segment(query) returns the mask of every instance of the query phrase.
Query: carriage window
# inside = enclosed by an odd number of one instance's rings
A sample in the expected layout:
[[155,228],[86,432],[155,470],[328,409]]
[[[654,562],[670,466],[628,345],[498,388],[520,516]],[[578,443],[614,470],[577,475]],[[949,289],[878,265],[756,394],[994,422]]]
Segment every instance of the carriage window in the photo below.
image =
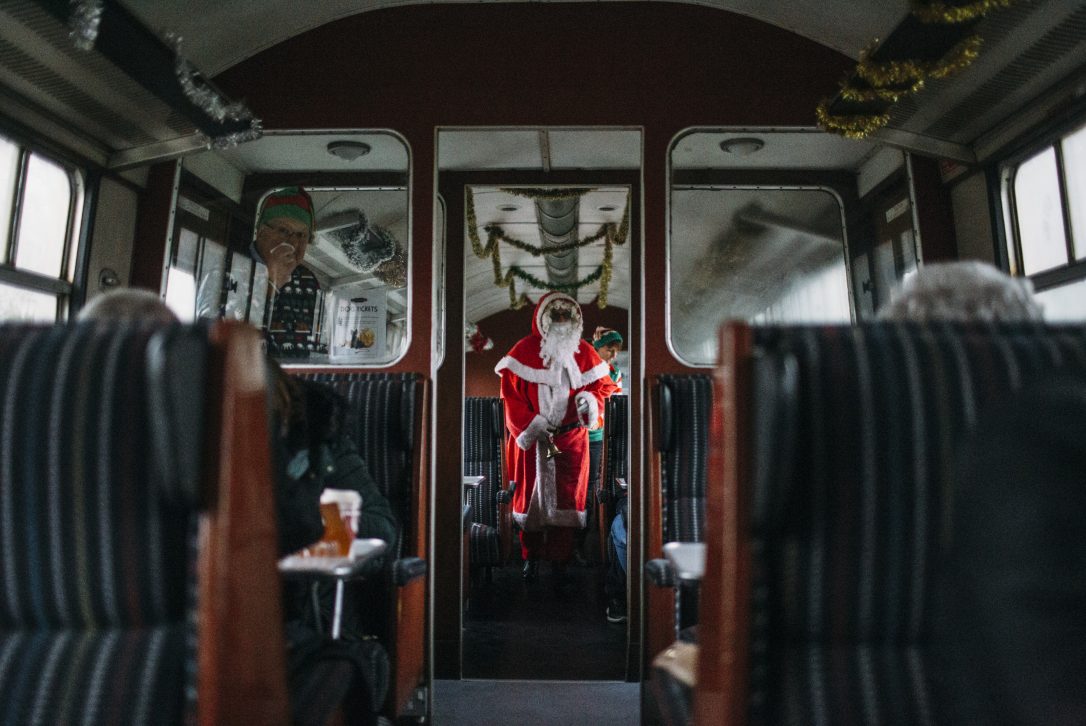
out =
[[184,160],[175,211],[175,228],[166,283],[166,301],[182,318],[221,317],[246,322],[264,331],[268,353],[284,365],[377,367],[392,364],[402,356],[408,345],[410,232],[409,191],[410,158],[406,143],[393,132],[378,130],[331,132],[268,132],[260,139],[221,151],[213,150]]
[[674,185],[671,192],[669,267],[670,336],[673,349],[684,361],[696,365],[714,364],[717,351],[717,328],[726,320],[739,319],[757,323],[851,322],[851,313],[841,205],[836,195],[820,189],[751,188]]
[[1018,214],[1018,228],[1024,271],[1029,275],[1068,263],[1067,241],[1064,230],[1058,170],[1055,148],[1049,148],[1020,165],[1015,176],[1015,196]]
[[81,186],[81,179],[76,171],[10,140],[0,137],[0,274],[0,319],[51,321],[62,318],[71,292]]
[[390,186],[375,188],[310,188],[315,214],[313,239],[303,261],[275,303],[269,329],[269,348],[284,362],[296,361],[311,364],[385,365],[397,359],[406,347],[408,250],[407,187]]
[[1082,295],[1083,283],[1086,279],[1086,236],[1086,126],[1082,126],[1010,169],[1007,176],[1009,197],[1012,206],[1008,239],[1012,268],[1031,277],[1045,307],[1045,317],[1052,320],[1080,319],[1086,316],[1086,296]]

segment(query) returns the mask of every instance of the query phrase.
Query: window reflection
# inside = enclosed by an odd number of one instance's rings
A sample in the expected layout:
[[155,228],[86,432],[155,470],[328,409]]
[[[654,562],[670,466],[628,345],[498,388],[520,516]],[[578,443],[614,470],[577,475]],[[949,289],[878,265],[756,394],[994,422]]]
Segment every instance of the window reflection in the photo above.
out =
[[[718,188],[713,187],[675,187],[672,192],[670,251],[671,342],[677,353],[690,364],[712,364],[716,358],[716,329],[728,319],[781,323],[818,322],[851,322],[851,314],[840,203],[834,195],[820,190],[785,190],[773,188]],[[893,252],[888,258],[892,268]]]

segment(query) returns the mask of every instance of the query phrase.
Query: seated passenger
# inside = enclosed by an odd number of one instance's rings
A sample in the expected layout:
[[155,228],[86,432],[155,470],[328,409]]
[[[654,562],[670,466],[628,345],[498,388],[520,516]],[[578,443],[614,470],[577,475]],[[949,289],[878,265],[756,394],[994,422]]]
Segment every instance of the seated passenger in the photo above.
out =
[[993,266],[978,260],[926,264],[903,282],[891,297],[891,302],[879,309],[878,318],[886,320],[905,320],[920,321],[931,320],[992,322],[1037,321],[1042,320],[1042,305],[1034,298],[1032,282],[1028,278],[1012,277]]
[[[361,497],[357,537],[383,539],[392,546],[399,530],[389,504],[379,490],[342,425],[342,414],[340,398],[324,385],[292,378],[269,358],[268,364],[273,380],[274,455],[276,459],[276,483],[281,555],[294,552],[319,540],[325,531],[320,512],[320,494],[326,488],[355,490]],[[374,724],[385,699],[389,682],[389,660],[383,645],[366,634],[371,629],[363,621],[364,612],[357,602],[344,608],[341,640],[331,641],[325,635],[333,607],[334,587],[328,579],[291,580],[284,583],[284,607],[290,675],[293,683],[325,658],[345,658],[355,663],[358,687],[352,689],[350,706],[344,710],[350,724]],[[380,590],[368,589],[363,596],[380,597]],[[382,613],[384,608],[368,608]]]
[[120,288],[103,293],[91,299],[78,313],[77,320],[81,322],[91,320],[121,323],[144,323],[152,325],[167,325],[179,322],[178,318],[163,301],[158,294],[150,290],[135,288]]
[[605,578],[605,590],[608,600],[606,616],[609,623],[623,623],[627,618],[626,589],[627,555],[627,518],[628,500],[623,496],[619,501],[616,515],[613,520],[609,531],[609,535],[614,548],[615,558],[609,565]]
[[324,489],[355,490],[361,498],[357,537],[383,539],[391,545],[396,539],[398,527],[387,499],[383,496],[343,427],[342,400],[326,386],[293,378],[269,360],[275,384],[273,409],[277,416],[275,443],[279,481],[280,548],[283,555],[296,551],[320,539],[324,529],[319,512],[320,496]]

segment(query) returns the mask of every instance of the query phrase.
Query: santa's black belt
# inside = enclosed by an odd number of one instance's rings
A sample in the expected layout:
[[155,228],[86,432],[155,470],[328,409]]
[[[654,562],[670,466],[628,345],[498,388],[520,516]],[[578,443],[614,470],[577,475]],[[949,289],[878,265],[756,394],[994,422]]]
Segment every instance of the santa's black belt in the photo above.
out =
[[577,421],[573,422],[556,427],[548,429],[548,433],[552,435],[560,435],[580,427],[582,425]]

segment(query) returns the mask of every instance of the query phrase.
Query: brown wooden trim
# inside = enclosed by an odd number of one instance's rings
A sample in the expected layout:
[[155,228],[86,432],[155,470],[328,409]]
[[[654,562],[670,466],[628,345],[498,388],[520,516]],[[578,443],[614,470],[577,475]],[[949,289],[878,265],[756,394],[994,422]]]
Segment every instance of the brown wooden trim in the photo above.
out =
[[264,367],[258,332],[241,323],[223,322],[211,329],[213,352],[212,378],[206,400],[217,403],[207,431],[208,456],[204,480],[209,485],[208,509],[200,520],[198,571],[199,606],[197,723],[201,724],[287,724],[289,717],[279,575],[277,568],[277,538],[267,425]]
[[397,638],[393,660],[394,670],[390,698],[394,699],[394,715],[399,718],[410,701],[415,688],[425,682],[425,637],[426,577],[421,577],[397,589],[394,615]]
[[702,581],[699,614],[699,661],[694,713],[697,725],[743,726],[747,720],[747,690],[749,681],[750,583],[750,563],[747,513],[750,429],[750,357],[752,345],[752,329],[744,323],[729,323],[721,332],[719,365],[715,371],[715,389],[721,393],[714,397],[710,430],[711,441],[706,496],[706,570]]
[[[391,614],[394,622],[395,643],[392,658],[394,670],[389,697],[393,699],[393,715],[398,718],[411,700],[415,687],[426,683],[426,664],[425,660],[427,636],[426,619],[427,577],[421,577],[396,590],[396,604]],[[410,530],[405,532],[406,556],[416,556],[427,560],[429,566],[428,546],[429,522],[429,439],[430,383],[424,379],[420,383],[416,392],[413,428],[412,481],[412,499],[415,503],[415,517]]]

